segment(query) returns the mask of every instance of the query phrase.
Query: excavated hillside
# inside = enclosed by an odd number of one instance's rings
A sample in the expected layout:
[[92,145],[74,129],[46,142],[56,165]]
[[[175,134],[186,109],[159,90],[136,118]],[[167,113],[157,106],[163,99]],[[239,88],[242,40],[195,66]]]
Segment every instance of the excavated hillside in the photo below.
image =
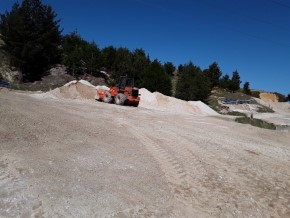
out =
[[118,106],[95,101],[91,99],[96,88],[84,82],[72,82],[66,86],[44,93],[30,93],[4,90],[0,92],[0,217],[290,217],[290,160],[289,133],[263,129],[236,123],[221,116],[209,116],[207,109],[201,102],[185,102],[163,96],[159,93],[148,93],[147,102],[151,101],[152,107],[144,101],[138,108]]

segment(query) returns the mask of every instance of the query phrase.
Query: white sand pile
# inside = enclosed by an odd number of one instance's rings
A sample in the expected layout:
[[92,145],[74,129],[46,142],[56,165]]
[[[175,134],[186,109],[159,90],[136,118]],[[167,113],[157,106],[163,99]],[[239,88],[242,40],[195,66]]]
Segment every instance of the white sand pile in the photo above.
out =
[[94,87],[98,90],[109,90],[110,88],[106,86],[102,85],[99,85]]
[[70,85],[78,83],[77,82],[77,80],[72,80],[74,81],[71,81],[67,83],[64,85],[62,86],[66,87],[70,86]]
[[141,94],[140,98],[141,100],[140,99],[139,107],[154,109],[155,108],[158,106],[158,102],[155,95],[148,90],[144,88],[140,88],[142,89],[139,89],[139,94]]
[[189,101],[188,103],[194,106],[199,108],[202,113],[202,114],[207,115],[213,116],[218,115],[219,115],[219,114],[207,105],[204,103],[200,101]]
[[[95,96],[97,91],[96,90],[97,88],[86,80],[82,80],[78,81],[74,80],[70,82],[61,87],[55,89],[45,93],[38,94],[34,94],[31,96],[38,98],[52,98],[56,99],[58,98],[75,99],[94,99]],[[107,88],[104,85],[103,89]]]
[[205,104],[199,101],[191,101],[189,102],[178,99],[177,99],[173,97],[166,96],[158,92],[151,93],[151,92],[144,88],[143,88],[139,90],[139,91],[141,99],[139,104],[139,108],[140,107],[151,109],[155,109],[164,111],[168,111],[176,113],[188,113],[200,115],[209,115],[213,116],[220,115]]
[[78,82],[91,87],[95,88],[96,87],[89,82],[85,80],[79,80]]
[[[202,115],[206,115],[215,116],[219,114],[213,110],[208,106],[200,101],[191,101],[187,102],[173,97],[166,96],[158,92],[151,93],[151,92],[144,88],[138,90],[141,95],[141,99],[139,107],[171,112],[176,113],[182,113]],[[50,91],[45,93],[30,95],[37,98],[69,99],[94,99],[98,89],[109,90],[109,88],[105,86],[94,86],[87,81],[83,80],[77,81],[75,80],[68,83],[63,86]]]

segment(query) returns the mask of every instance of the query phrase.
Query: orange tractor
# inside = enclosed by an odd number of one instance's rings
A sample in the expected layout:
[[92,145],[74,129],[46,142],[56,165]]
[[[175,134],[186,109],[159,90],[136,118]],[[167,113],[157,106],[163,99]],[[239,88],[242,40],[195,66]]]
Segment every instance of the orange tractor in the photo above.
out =
[[106,103],[111,103],[113,102],[118,105],[130,105],[136,107],[139,105],[140,98],[139,95],[139,89],[134,87],[134,80],[133,78],[129,78],[125,76],[121,76],[119,80],[119,82],[117,86],[110,87],[110,89],[108,90],[97,90],[97,93],[95,99],[99,101],[102,101]]

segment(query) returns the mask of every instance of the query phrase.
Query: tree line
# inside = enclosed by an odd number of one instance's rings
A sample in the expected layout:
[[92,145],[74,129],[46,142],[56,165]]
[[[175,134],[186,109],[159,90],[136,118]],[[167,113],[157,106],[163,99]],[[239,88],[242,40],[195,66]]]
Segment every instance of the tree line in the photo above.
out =
[[[241,82],[239,73],[237,70],[233,72],[231,77],[227,74],[223,76],[217,62],[212,63],[208,68],[203,70],[191,62],[175,67],[172,62],[161,63],[158,59],[150,60],[149,55],[142,49],[136,49],[132,51],[124,47],[117,48],[110,46],[100,49],[95,42],[89,42],[83,39],[76,31],[62,36],[62,30],[60,27],[60,21],[51,6],[43,4],[41,0],[23,0],[21,4],[17,2],[13,5],[12,10],[1,15],[0,24],[1,39],[5,42],[1,49],[5,54],[6,58],[10,66],[19,68],[23,74],[24,81],[33,81],[40,80],[51,66],[55,64],[62,64],[66,66],[70,74],[77,78],[85,74],[90,74],[94,76],[103,76],[102,70],[108,72],[110,76],[109,82],[113,83],[122,75],[126,75],[134,78],[136,82],[136,86],[146,88],[152,92],[157,91],[169,96],[173,94],[172,80],[177,77],[177,81],[175,89],[175,97],[185,100],[199,100],[206,101],[214,87],[219,87],[234,92],[240,90],[240,86]],[[243,89],[244,94],[250,94],[249,82],[245,82]]]

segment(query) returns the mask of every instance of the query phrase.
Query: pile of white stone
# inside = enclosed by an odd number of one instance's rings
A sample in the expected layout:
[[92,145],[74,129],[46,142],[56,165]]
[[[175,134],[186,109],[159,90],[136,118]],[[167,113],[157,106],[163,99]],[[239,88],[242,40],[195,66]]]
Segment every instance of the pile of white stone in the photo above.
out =
[[[140,108],[144,108],[162,111],[166,111],[176,113],[183,113],[201,115],[215,116],[220,115],[213,110],[207,105],[200,101],[185,101],[172,97],[167,96],[162,94],[158,92],[153,93],[142,87],[139,91],[141,99],[139,105]],[[89,82],[85,80],[75,80],[68,83],[63,86],[50,91],[45,93],[35,94],[31,95],[38,98],[71,99],[89,99],[93,100],[96,94],[97,90],[101,89],[104,90],[109,90],[109,88],[105,86],[94,86]]]
[[158,110],[171,112],[176,113],[184,113],[202,115],[216,116],[219,115],[218,113],[202,102],[200,101],[185,101],[172,97],[167,96],[162,94],[158,92],[153,93],[144,88],[143,88],[139,90],[141,100],[139,106],[139,107]]

